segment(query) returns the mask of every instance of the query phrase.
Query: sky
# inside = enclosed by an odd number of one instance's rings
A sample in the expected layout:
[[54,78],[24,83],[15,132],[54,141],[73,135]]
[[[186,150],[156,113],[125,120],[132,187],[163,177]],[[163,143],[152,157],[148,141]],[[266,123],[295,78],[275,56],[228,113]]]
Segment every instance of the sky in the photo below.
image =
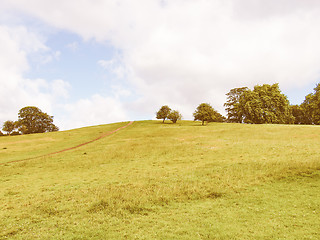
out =
[[200,103],[209,103],[222,114],[226,114],[223,105],[230,89],[245,86],[251,88],[258,84],[268,84],[279,83],[280,89],[288,98],[291,104],[300,104],[320,80],[320,1],[314,0],[134,0],[0,0],[0,126],[7,120],[17,120],[18,111],[24,106],[37,106],[44,112],[54,116],[54,123],[62,130],[122,121],[154,119],[156,113],[162,105],[169,105],[172,109],[179,110],[185,119],[193,119],[192,114]]

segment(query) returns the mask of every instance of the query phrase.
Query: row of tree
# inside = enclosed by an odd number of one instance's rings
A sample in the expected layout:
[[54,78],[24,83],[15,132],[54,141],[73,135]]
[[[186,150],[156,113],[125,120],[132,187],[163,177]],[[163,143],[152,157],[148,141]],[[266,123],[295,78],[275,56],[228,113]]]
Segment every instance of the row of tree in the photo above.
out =
[[227,101],[224,105],[226,108],[227,113],[227,117],[228,122],[249,123],[261,124],[264,123],[280,123],[287,124],[294,123],[294,117],[291,110],[289,102],[286,96],[282,94],[279,88],[278,84],[269,85],[265,84],[263,85],[256,85],[253,90],[248,89],[247,87],[231,89],[229,93],[227,93]]
[[264,123],[289,124],[313,124],[320,125],[320,84],[317,84],[313,93],[308,94],[301,105],[290,105],[289,101],[285,95],[281,93],[278,84],[269,85],[268,83],[263,85],[257,85],[251,90],[246,87],[231,89],[227,94],[227,102],[223,105],[226,107],[227,115],[227,122],[263,124]]
[[[30,107],[25,107],[19,110],[18,117],[18,121],[13,121],[9,120],[4,123],[2,129],[3,131],[7,132],[7,135],[18,135],[23,134],[40,133],[57,131],[60,129],[55,125],[53,123],[53,116],[47,115],[49,114],[42,112],[38,107],[28,106]],[[4,135],[0,130],[0,136]]]
[[[266,84],[254,86],[253,91],[246,87],[231,89],[227,94],[227,101],[224,105],[227,113],[227,119],[219,113],[208,103],[201,103],[197,108],[193,114],[195,120],[202,121],[202,125],[206,122],[230,122],[241,123],[262,124],[266,123],[285,124],[313,124],[320,125],[320,83],[314,88],[314,92],[307,95],[301,105],[290,105],[289,101],[286,96],[282,94],[277,83],[272,85]],[[12,135],[49,132],[56,131],[60,129],[53,124],[53,117],[43,112],[38,107],[25,107],[19,110],[17,121],[6,121],[3,125],[2,130],[8,133],[6,135]],[[168,119],[175,123],[182,118],[180,112],[165,105],[156,113],[156,118],[164,120]],[[0,130],[0,136],[4,135]]]
[[[194,118],[194,120],[197,120],[202,121],[203,126],[205,121],[210,122],[223,122],[225,121],[225,117],[224,117],[213,108],[210,104],[206,103],[201,103],[197,108],[193,114]],[[156,114],[156,118],[158,119],[162,119],[164,124],[165,119],[169,119],[170,120],[174,123],[178,122],[176,121],[182,119],[182,116],[179,111],[175,110],[171,110],[171,108],[166,105],[162,106]]]
[[[197,108],[193,114],[195,120],[201,120],[203,125],[205,121],[210,122],[230,122],[239,123],[262,124],[313,124],[320,125],[320,83],[314,88],[314,92],[307,95],[304,101],[301,105],[290,105],[289,101],[285,95],[280,90],[278,83],[270,85],[269,84],[257,85],[251,90],[246,87],[231,89],[227,94],[227,101],[224,105],[227,113],[227,119],[219,113],[208,103],[201,103]],[[163,123],[167,118],[174,123],[182,117],[178,111],[173,111],[167,106],[162,106],[155,117],[158,119],[163,119]]]
[[164,124],[165,119],[169,119],[170,120],[174,123],[178,122],[177,121],[182,119],[182,116],[179,111],[175,110],[173,110],[169,107],[166,105],[165,105],[160,108],[160,109],[156,114],[156,118],[158,119],[162,119]]

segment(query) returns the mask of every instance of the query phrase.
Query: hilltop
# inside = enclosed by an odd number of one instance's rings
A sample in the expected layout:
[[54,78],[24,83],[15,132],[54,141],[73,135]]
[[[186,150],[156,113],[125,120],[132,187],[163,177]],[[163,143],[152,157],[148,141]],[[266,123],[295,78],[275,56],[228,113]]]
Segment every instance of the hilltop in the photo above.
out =
[[[320,205],[320,155],[318,148],[320,141],[320,128],[316,126],[280,125],[256,125],[221,123],[211,123],[203,127],[199,122],[181,121],[176,124],[163,124],[159,121],[138,121],[123,129],[105,137],[100,137],[121,127],[126,126],[127,122],[96,126],[59,132],[6,137],[0,137],[0,177],[1,181],[0,194],[1,209],[0,214],[0,239],[7,239],[198,239],[320,239],[319,209]],[[52,155],[47,155],[88,142],[98,138],[100,139],[80,147]]]

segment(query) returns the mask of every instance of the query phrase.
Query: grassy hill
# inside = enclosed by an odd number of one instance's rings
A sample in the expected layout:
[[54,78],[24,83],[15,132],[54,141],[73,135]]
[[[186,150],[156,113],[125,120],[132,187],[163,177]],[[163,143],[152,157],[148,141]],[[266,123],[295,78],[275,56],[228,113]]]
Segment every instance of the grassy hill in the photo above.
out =
[[[6,137],[0,137],[0,239],[320,239],[320,150],[320,128],[316,126],[274,125],[254,125],[214,123],[202,127],[200,122],[185,121],[175,124],[163,124],[159,121],[141,121],[136,122],[124,129],[90,144],[65,152],[49,156],[44,155],[81,144],[127,124],[119,123],[85,128],[62,132]],[[18,162],[10,162],[29,158],[34,159]]]

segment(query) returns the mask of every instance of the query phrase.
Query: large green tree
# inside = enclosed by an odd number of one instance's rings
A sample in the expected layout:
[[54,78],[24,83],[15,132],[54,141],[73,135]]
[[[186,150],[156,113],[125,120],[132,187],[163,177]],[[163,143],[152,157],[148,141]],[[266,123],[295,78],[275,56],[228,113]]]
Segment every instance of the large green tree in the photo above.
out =
[[159,119],[163,119],[163,124],[165,120],[168,116],[171,110],[171,108],[166,105],[165,105],[163,106],[162,106],[158,112],[156,114],[156,118]]
[[224,117],[215,110],[214,109],[210,104],[206,103],[201,103],[197,108],[193,114],[195,122],[197,120],[198,120],[202,121],[202,125],[204,125],[204,122],[222,122],[224,121]]
[[6,132],[10,135],[11,135],[11,134],[14,130],[16,127],[16,125],[14,121],[13,121],[7,120],[9,121],[4,122],[2,130]]
[[240,98],[244,91],[247,91],[248,89],[247,87],[243,87],[241,88],[235,88],[230,90],[229,93],[225,94],[227,95],[227,102],[223,105],[226,107],[227,115],[227,121],[230,122],[242,123],[243,121],[243,115],[240,103]]
[[267,123],[288,124],[294,122],[294,118],[291,112],[289,101],[285,95],[281,93],[278,83],[272,85],[266,84],[260,85],[256,85],[253,90],[246,90],[241,94],[239,102],[241,106],[241,110],[243,115],[243,121],[246,123],[251,123],[260,124]]
[[305,118],[305,124],[314,124],[319,125],[320,123],[320,83],[318,83],[314,89],[314,92],[309,94],[306,96],[304,101],[301,105]]
[[225,103],[226,109],[228,113],[228,121],[233,122],[239,122],[259,124],[268,123],[279,123],[286,124],[294,122],[294,118],[287,97],[283,94],[281,92],[277,83],[272,85],[266,84],[260,85],[256,85],[253,90],[246,88],[240,88],[232,89],[227,95],[227,103]]
[[18,114],[18,119],[19,129],[23,134],[38,133],[50,132],[59,130],[58,127],[53,124],[53,116],[51,116],[46,113],[42,112],[39,108],[32,106],[21,108]]

